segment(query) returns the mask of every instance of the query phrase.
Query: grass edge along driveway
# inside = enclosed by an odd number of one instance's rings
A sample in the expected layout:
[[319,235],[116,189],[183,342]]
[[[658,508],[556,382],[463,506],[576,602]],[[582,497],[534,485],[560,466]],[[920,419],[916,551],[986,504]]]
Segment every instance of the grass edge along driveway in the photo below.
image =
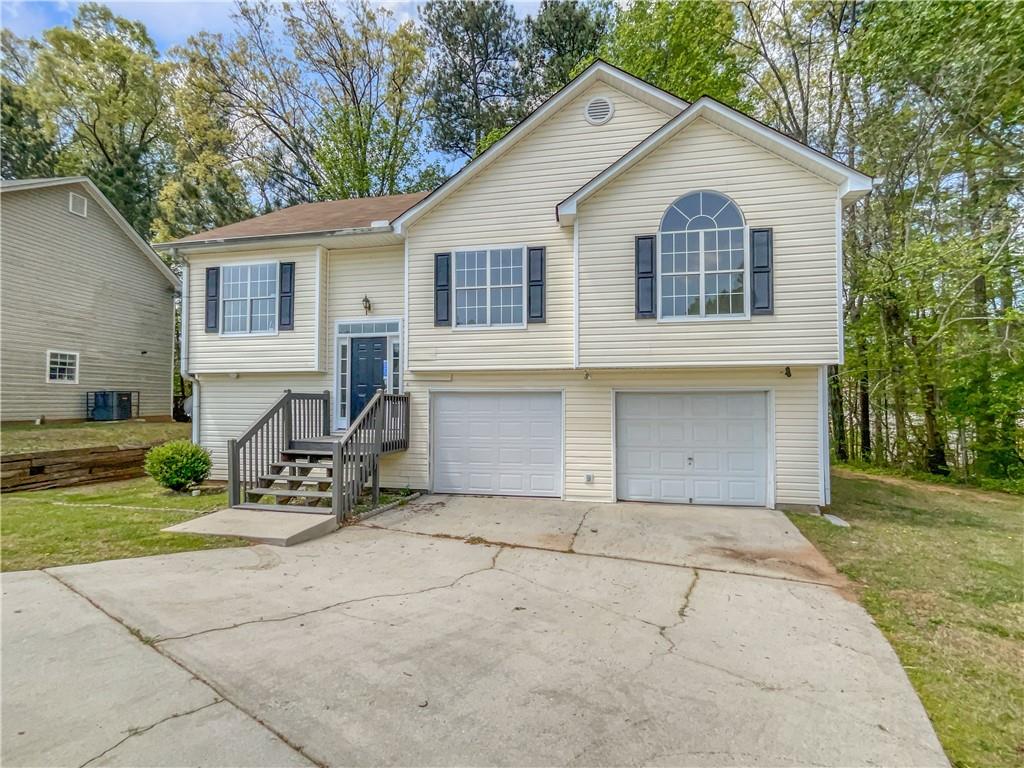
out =
[[791,520],[856,585],[861,601],[895,649],[925,707],[951,762],[959,768],[1019,766],[1024,758],[1024,668],[1020,663],[1024,632],[1024,497],[947,486],[894,477],[880,477],[839,469],[833,475],[831,511],[851,524],[850,528],[837,527],[818,517],[793,514]]
[[149,477],[65,488],[7,493],[0,497],[0,567],[4,571],[36,569],[106,560],[246,545],[244,541],[227,538],[161,532],[163,528],[227,506],[226,492],[205,490],[199,497],[177,493],[161,488]]

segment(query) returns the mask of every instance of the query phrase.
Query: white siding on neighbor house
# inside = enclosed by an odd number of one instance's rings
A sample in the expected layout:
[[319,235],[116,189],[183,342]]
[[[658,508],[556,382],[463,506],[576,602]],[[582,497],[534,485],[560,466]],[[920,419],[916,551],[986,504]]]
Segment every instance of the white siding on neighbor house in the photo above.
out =
[[[836,205],[835,185],[706,120],[698,119],[651,155],[580,205],[578,215],[580,276],[580,366],[690,366],[760,364],[818,364],[838,361]],[[678,197],[697,190],[713,190],[731,197],[739,206],[749,227],[772,227],[774,232],[774,314],[735,320],[660,321],[635,319],[634,236],[656,233],[665,210]]]
[[[482,173],[411,225],[408,231],[411,370],[530,369],[569,367],[573,365],[573,231],[557,226],[554,206],[662,125],[669,116],[603,83],[597,83],[534,129]],[[459,329],[434,326],[433,303],[434,254],[464,247],[501,245],[545,246],[547,250],[546,281],[547,322],[522,329]],[[605,96],[613,101],[616,113],[606,125],[592,126],[584,119],[583,108],[594,96]]]
[[[243,252],[207,252],[189,255],[190,277],[190,371],[195,372],[322,371],[325,361],[317,359],[319,334],[323,333],[324,319],[317,306],[318,274],[322,274],[324,258],[317,248],[266,248]],[[230,335],[205,331],[205,285],[207,268],[236,264],[249,264],[263,262],[295,262],[294,330],[278,332],[274,334]]]
[[[83,187],[69,186],[7,191],[2,194],[2,247],[0,251],[0,304],[2,308],[2,371],[0,375],[0,420],[25,421],[44,416],[49,419],[84,419],[86,415],[86,392],[96,390],[139,390],[141,416],[170,418],[172,410],[172,356],[174,329],[174,288],[161,272]],[[47,350],[79,352],[78,384],[48,382]],[[69,191],[88,197],[87,218],[69,212]]]
[[[614,501],[613,401],[615,391],[642,391],[764,389],[772,392],[774,418],[775,505],[814,505],[822,503],[820,478],[822,470],[819,448],[818,368],[809,367],[791,368],[792,377],[786,377],[782,368],[759,368],[622,371],[593,369],[587,381],[583,371],[491,372],[458,372],[451,374],[410,374],[404,382],[410,397],[410,447],[407,452],[387,456],[382,465],[382,482],[390,486],[421,488],[429,487],[429,396],[431,391],[457,390],[472,391],[489,389],[522,392],[528,390],[564,391],[565,468],[564,495],[571,500]],[[587,473],[593,473],[593,483],[584,482]]]

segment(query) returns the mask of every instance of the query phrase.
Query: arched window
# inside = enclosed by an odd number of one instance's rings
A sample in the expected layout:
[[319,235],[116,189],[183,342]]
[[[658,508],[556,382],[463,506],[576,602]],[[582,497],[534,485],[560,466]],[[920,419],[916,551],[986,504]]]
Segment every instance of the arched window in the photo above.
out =
[[664,318],[679,318],[713,316],[746,316],[745,284],[746,242],[744,220],[739,208],[729,199],[716,192],[702,191],[685,195],[669,206],[662,218],[660,229],[660,316]]

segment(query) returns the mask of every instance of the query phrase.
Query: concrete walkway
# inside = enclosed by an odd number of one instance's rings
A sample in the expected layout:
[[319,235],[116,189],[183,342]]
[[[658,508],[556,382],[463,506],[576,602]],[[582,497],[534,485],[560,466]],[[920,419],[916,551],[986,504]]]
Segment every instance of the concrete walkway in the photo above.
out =
[[783,516],[772,511],[629,504],[591,505],[535,500],[429,497],[369,521],[288,549],[260,546],[99,563],[3,576],[3,765],[876,765],[948,765],[934,733],[891,648],[862,609],[843,593],[843,582]]

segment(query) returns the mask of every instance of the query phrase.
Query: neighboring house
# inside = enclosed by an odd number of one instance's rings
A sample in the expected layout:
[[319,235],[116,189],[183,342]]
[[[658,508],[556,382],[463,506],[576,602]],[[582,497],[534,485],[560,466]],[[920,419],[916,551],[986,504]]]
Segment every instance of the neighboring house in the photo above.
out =
[[841,361],[840,244],[842,207],[866,193],[871,179],[707,97],[689,104],[599,61],[433,193],[302,205],[160,246],[186,262],[188,279],[187,371],[200,384],[195,438],[214,453],[215,475],[225,476],[227,440],[238,437],[286,390],[331,393],[333,429],[344,431],[377,387],[408,394],[411,419],[408,449],[382,457],[383,484],[452,493],[549,496],[592,501],[632,500],[767,506],[827,504],[829,497],[825,367]]
[[[121,412],[152,419],[171,419],[175,293],[181,289],[176,277],[87,177],[70,177],[0,182],[0,391],[0,421],[11,422],[45,420],[84,420],[87,416],[87,392],[132,392],[120,399]],[[100,411],[112,405],[101,394]]]

